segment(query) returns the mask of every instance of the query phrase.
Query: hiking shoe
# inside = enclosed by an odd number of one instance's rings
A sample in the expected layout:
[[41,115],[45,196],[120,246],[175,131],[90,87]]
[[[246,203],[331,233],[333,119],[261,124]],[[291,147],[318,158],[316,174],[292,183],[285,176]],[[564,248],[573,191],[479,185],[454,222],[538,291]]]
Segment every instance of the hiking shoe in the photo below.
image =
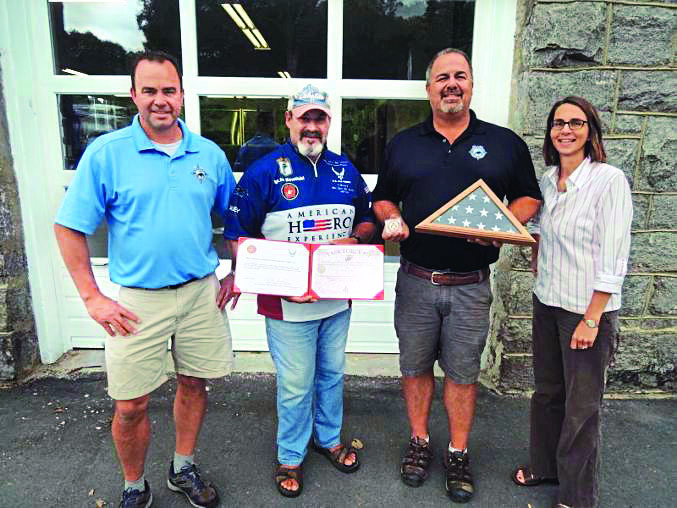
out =
[[415,437],[411,437],[409,441],[406,453],[401,463],[401,479],[407,485],[413,487],[420,487],[428,477],[428,470],[433,457],[428,443],[423,438]]
[[123,491],[122,498],[119,505],[120,508],[147,508],[151,506],[152,502],[152,495],[148,481],[144,480],[145,486],[145,490],[142,492],[136,489],[127,489]]
[[219,496],[215,488],[208,482],[204,482],[201,478],[196,465],[192,464],[184,467],[177,473],[174,472],[173,461],[170,464],[167,485],[170,490],[183,493],[186,495],[191,505],[200,508],[215,508],[219,503]]
[[474,484],[470,468],[469,457],[468,453],[459,452],[449,452],[447,449],[445,462],[446,472],[446,480],[445,485],[447,493],[451,500],[458,503],[465,503],[469,501],[474,494]]

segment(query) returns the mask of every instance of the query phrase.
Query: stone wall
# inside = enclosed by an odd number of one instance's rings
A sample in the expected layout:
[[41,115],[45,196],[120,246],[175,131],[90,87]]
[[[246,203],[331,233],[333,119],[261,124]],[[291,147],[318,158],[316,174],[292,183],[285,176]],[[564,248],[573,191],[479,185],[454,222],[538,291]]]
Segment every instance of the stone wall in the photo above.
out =
[[[555,101],[569,94],[586,97],[599,109],[603,123],[609,163],[622,169],[630,182],[634,203],[633,236],[628,275],[624,284],[620,342],[615,364],[609,371],[609,391],[672,391],[676,389],[677,337],[677,88],[676,46],[677,4],[673,1],[636,2],[613,0],[586,1],[520,0],[510,124],[529,144],[539,177],[544,168],[542,149],[547,114]],[[530,329],[532,276],[529,270],[529,253],[526,248],[503,248],[496,272],[496,307],[489,352],[487,377],[494,385],[507,392],[532,388]]]
[[[16,379],[36,365],[39,361],[38,342],[32,310],[24,245],[19,199],[16,180],[13,167],[7,127],[6,111],[3,91],[0,85],[0,381]],[[0,69],[0,84],[2,75]]]

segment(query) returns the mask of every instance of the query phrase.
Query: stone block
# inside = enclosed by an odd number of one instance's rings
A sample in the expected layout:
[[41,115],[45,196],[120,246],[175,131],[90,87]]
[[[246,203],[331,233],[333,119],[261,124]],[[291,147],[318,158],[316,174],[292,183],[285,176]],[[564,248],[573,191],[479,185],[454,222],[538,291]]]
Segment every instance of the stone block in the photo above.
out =
[[677,118],[665,117],[650,117],[648,121],[640,161],[640,179],[634,190],[667,191],[677,191],[677,172],[675,168],[675,161],[677,153]]
[[644,6],[614,5],[608,49],[608,65],[633,65],[650,66],[667,65],[671,64],[673,56],[673,48],[672,39],[675,32],[677,20],[674,9]]
[[539,138],[531,136],[523,138],[527,144],[534,166],[537,178],[540,178],[547,168],[546,167],[543,155],[543,145],[544,141],[542,137]]
[[504,308],[507,314],[512,315],[531,315],[532,311],[532,294],[534,281],[534,277],[531,272],[526,272],[510,271],[506,272],[502,271],[497,271],[496,276],[496,287],[502,299]]
[[653,205],[648,222],[648,229],[664,229],[677,230],[677,195],[662,195],[658,194],[653,196]]
[[515,319],[507,318],[501,325],[497,333],[497,339],[503,346],[503,353],[509,354],[514,353],[526,353],[531,354],[532,350],[532,319]]
[[653,315],[672,315],[677,316],[677,277],[656,276],[653,295],[649,304],[649,312]]
[[633,178],[636,164],[637,152],[639,148],[639,140],[631,139],[607,139],[604,144],[607,154],[607,159],[608,163],[622,170],[627,178],[631,188],[633,188]]
[[677,250],[677,232],[653,232],[649,233],[636,233],[633,235],[630,254],[629,267],[629,272],[672,272],[677,271],[677,259],[674,254]]
[[649,289],[653,279],[652,276],[647,276],[629,275],[625,278],[622,290],[622,305],[620,312],[620,316],[643,316],[646,299],[646,294]]
[[673,71],[659,71],[633,70],[631,71],[622,71],[618,100],[618,109],[628,111],[673,112],[677,109],[677,96],[674,92],[677,88],[677,73]]
[[601,64],[603,59],[606,24],[606,6],[602,3],[578,3],[576,7],[576,16],[571,15],[571,6],[564,4],[538,4],[534,9],[528,26],[525,32],[525,47],[529,55],[529,65],[533,67],[566,67]]
[[499,389],[505,391],[521,391],[530,390],[534,388],[532,358],[530,355],[504,355],[501,359],[499,370],[500,374],[498,385]]
[[13,333],[8,333],[0,332],[0,381],[10,381],[16,379],[16,364],[14,356],[14,348]]
[[608,112],[610,107],[614,102],[614,97],[617,75],[615,71],[595,71],[556,72],[533,72],[529,73],[526,99],[527,103],[527,119],[525,127],[529,133],[541,134],[548,114],[553,104],[559,100],[569,95],[580,95],[584,90],[586,98],[601,112]]
[[7,303],[8,285],[5,283],[1,283],[0,286],[0,332],[4,332],[8,331],[8,301]]
[[677,329],[677,317],[673,318],[669,317],[660,317],[652,316],[641,320],[641,325],[643,329],[648,330],[658,330],[673,329]]
[[629,115],[617,114],[613,131],[614,134],[634,134],[638,135],[641,133],[644,117],[639,115]]
[[640,229],[647,229],[647,214],[648,216],[651,197],[645,194],[632,194],[633,206],[633,219],[631,227],[633,231]]
[[619,339],[619,346],[616,356],[614,365],[609,371],[608,377],[610,386],[616,388],[628,385],[646,388],[660,388],[669,390],[673,388],[676,380],[677,348],[677,334],[672,331],[654,331],[622,330]]

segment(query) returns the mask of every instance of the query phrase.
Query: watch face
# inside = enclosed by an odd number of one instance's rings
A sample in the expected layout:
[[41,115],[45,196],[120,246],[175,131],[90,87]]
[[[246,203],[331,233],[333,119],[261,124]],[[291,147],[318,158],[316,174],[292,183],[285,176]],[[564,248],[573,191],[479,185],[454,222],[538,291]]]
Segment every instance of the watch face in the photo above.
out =
[[584,320],[584,322],[589,328],[597,328],[598,325],[597,325],[596,321],[595,321],[591,319]]

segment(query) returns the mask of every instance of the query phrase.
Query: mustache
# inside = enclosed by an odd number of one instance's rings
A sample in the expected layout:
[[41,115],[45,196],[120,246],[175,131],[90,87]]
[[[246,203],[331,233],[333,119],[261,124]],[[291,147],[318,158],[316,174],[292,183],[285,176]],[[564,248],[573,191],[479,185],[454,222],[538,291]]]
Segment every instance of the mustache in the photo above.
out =
[[446,87],[441,93],[441,97],[444,98],[451,95],[462,95],[462,91],[457,87]]
[[303,130],[301,133],[301,137],[305,137],[321,139],[321,134],[319,131]]

